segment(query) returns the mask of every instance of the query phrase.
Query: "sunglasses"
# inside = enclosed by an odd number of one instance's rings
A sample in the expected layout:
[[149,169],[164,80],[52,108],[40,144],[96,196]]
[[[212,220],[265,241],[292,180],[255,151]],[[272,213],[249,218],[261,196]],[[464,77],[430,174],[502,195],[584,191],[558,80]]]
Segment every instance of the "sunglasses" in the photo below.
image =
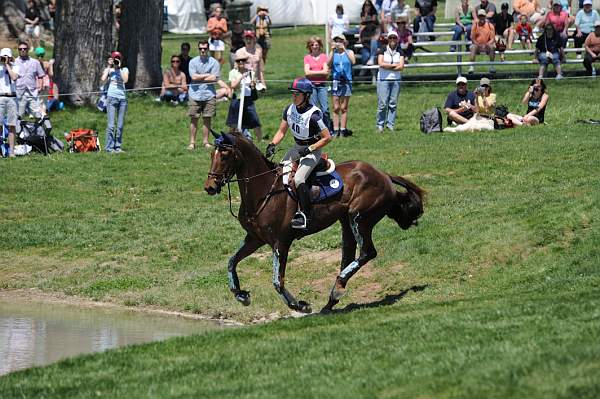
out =
[[24,47],[26,48],[18,48],[19,51],[28,51],[28,48]]
[[201,51],[207,51],[208,49],[208,47],[198,47],[198,50]]
[[178,60],[171,60],[171,63],[179,63],[182,61]]

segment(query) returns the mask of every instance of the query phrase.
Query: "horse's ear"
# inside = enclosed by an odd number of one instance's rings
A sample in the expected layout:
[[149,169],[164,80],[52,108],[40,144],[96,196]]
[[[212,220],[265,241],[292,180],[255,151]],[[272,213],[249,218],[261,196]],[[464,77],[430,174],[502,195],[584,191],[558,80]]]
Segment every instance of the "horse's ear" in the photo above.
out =
[[222,136],[217,133],[211,128],[211,130],[210,130],[212,135],[213,135],[215,139],[217,139]]

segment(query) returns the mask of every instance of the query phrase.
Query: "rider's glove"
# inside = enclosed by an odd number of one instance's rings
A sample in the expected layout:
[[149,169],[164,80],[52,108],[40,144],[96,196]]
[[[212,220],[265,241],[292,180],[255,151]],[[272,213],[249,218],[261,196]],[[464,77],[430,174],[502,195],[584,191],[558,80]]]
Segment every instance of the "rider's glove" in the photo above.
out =
[[275,154],[276,146],[275,144],[271,143],[269,144],[268,144],[266,148],[265,153],[266,158],[270,158]]
[[302,157],[304,157],[311,153],[311,151],[310,147],[305,147],[299,151],[299,155]]

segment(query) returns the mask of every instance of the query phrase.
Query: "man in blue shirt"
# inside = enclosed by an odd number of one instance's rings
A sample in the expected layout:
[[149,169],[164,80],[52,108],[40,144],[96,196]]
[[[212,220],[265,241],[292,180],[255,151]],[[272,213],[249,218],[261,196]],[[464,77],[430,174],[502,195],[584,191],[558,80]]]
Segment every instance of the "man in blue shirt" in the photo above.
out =
[[457,90],[449,93],[444,107],[445,111],[448,115],[448,122],[449,126],[453,121],[457,124],[464,124],[474,115],[476,108],[475,94],[467,89],[467,79],[460,75],[456,80]]
[[196,148],[196,137],[198,120],[201,116],[203,120],[203,144],[205,148],[211,148],[208,139],[211,126],[211,119],[216,115],[216,93],[214,85],[220,78],[220,65],[215,59],[209,56],[209,46],[207,40],[202,40],[198,42],[198,48],[200,55],[192,59],[189,64],[189,72],[191,79],[191,83],[189,87],[189,111],[188,115],[191,117],[190,132],[190,142],[188,149],[192,150]]

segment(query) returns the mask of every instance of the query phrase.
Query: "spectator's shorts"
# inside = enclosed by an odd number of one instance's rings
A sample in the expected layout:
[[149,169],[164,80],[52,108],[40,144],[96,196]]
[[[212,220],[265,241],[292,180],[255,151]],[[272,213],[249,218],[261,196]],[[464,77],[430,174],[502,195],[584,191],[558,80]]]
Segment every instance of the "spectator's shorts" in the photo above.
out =
[[225,49],[225,44],[222,40],[214,39],[209,39],[209,51],[224,51]]
[[337,90],[334,90],[335,87],[332,88],[331,94],[332,96],[341,97],[350,97],[352,94],[352,84],[351,82],[347,82],[343,83],[339,82],[338,84],[337,82]]
[[32,35],[35,37],[39,37],[41,32],[40,27],[39,25],[31,25],[27,24],[26,26],[25,24],[25,33],[28,35]]
[[269,37],[259,37],[257,40],[257,44],[263,49],[270,49],[271,47],[271,38]]
[[486,54],[488,55],[492,53],[495,49],[493,45],[490,45],[492,46],[486,44],[484,45],[478,45],[476,44],[471,46],[475,47],[474,48],[475,54]]
[[41,118],[42,115],[38,96],[33,96],[29,94],[23,94],[18,100],[18,115],[21,117],[27,114],[31,114],[36,118]]
[[17,122],[17,101],[16,97],[12,97],[0,96],[0,117],[5,118],[9,126],[16,126]]
[[211,118],[216,115],[216,98],[213,98],[207,101],[196,101],[189,97],[188,104],[188,114],[191,118],[195,118],[204,117]]

